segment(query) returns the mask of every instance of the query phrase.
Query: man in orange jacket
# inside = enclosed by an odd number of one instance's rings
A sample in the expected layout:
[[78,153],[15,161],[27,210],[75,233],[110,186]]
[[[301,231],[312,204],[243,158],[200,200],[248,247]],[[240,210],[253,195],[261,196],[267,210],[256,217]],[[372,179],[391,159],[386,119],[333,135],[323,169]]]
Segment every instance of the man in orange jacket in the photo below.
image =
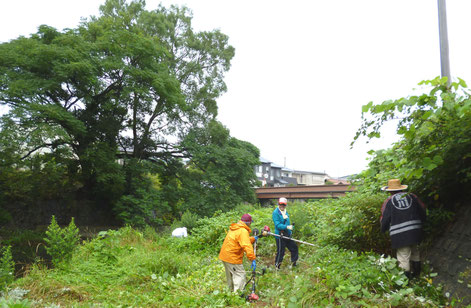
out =
[[251,231],[250,226],[252,222],[252,217],[248,214],[244,214],[239,222],[231,224],[230,229],[226,236],[220,251],[219,258],[223,263],[225,267],[225,271],[228,285],[230,290],[235,292],[242,289],[244,287],[246,279],[245,270],[242,264],[244,252],[245,251],[247,257],[252,263],[252,269],[255,270],[256,264],[254,250],[252,245],[259,237],[249,237]]

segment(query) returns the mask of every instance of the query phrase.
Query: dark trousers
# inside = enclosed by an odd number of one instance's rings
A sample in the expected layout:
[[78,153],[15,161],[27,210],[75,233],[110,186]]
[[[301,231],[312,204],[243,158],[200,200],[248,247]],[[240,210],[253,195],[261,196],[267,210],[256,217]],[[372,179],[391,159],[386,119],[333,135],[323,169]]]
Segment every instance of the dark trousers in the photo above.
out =
[[296,243],[295,242],[288,239],[284,239],[277,237],[275,237],[276,242],[277,250],[275,261],[275,266],[279,266],[283,260],[285,252],[285,247],[286,249],[287,247],[290,252],[291,256],[291,262],[293,263],[297,261],[298,259],[298,247]]

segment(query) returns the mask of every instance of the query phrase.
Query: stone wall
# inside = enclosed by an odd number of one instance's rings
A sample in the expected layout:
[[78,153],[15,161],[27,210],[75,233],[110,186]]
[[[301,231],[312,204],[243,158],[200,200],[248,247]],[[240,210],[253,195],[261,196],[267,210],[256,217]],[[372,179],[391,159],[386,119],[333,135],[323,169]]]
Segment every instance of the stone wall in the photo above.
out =
[[464,299],[460,306],[465,306],[471,304],[471,206],[465,206],[460,208],[457,212],[455,221],[444,231],[442,236],[436,240],[432,247],[428,252],[426,258],[430,263],[432,267],[432,271],[438,273],[438,276],[434,278],[434,283],[438,283],[443,285],[445,294],[449,292],[450,296]]
[[34,203],[20,203],[4,205],[3,208],[11,215],[12,220],[6,225],[11,228],[32,229],[49,225],[50,224],[52,215],[54,215],[59,225],[68,225],[73,216],[76,226],[96,226],[100,225],[115,226],[120,224],[114,218],[112,211],[109,207],[105,206],[98,208],[92,201],[86,200],[70,200],[66,202],[62,201],[42,201]]

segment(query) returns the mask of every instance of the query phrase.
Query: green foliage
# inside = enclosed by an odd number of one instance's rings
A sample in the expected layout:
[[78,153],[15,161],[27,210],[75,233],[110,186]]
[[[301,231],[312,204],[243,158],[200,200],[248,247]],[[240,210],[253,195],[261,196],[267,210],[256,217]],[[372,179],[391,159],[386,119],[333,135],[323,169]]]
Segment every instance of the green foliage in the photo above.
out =
[[[36,153],[31,156],[27,147],[37,147],[43,138],[49,138],[53,134],[43,122],[35,127],[31,127],[31,123],[27,123],[26,128],[20,125],[13,120],[17,115],[14,111],[0,117],[0,158],[0,189],[3,193],[0,202],[23,202],[27,203],[39,200],[62,199],[66,199],[70,197],[70,193],[76,189],[74,185],[74,178],[69,175],[67,165],[70,153],[61,149],[57,149],[53,152],[49,153]],[[39,131],[43,132],[44,136],[40,135]]]
[[191,211],[188,210],[182,215],[181,220],[181,225],[187,228],[190,233],[192,229],[196,227],[200,218],[197,214],[191,212]]
[[27,300],[15,300],[0,298],[0,307],[17,308],[28,308],[32,306],[31,304],[32,303]]
[[158,174],[159,170],[155,165],[145,161],[139,161],[135,159],[128,159],[124,167],[127,180],[127,185],[125,193],[115,205],[113,209],[116,214],[117,218],[121,220],[124,224],[128,224],[135,227],[144,228],[147,224],[155,227],[164,225],[168,225],[172,218],[172,208],[164,198],[162,190],[160,186]]
[[384,253],[390,251],[389,237],[379,232],[380,228],[379,220],[381,212],[381,206],[387,195],[383,193],[375,194],[354,192],[348,194],[344,197],[339,199],[327,199],[315,202],[310,202],[303,206],[304,212],[304,218],[300,221],[309,221],[302,224],[299,228],[296,226],[300,233],[309,236],[314,235],[317,241],[321,245],[336,245],[342,248],[363,251],[376,251]]
[[1,244],[4,246],[11,246],[11,251],[13,258],[17,264],[30,264],[35,262],[42,258],[46,258],[46,252],[43,244],[44,240],[44,232],[25,229],[2,229],[0,231],[0,238],[2,238]]
[[[312,201],[308,203],[294,202],[289,204],[288,208],[288,212],[290,216],[290,221],[295,224],[293,236],[304,238],[309,238],[315,235],[315,229],[311,227],[314,220],[313,216],[309,214],[308,207]],[[270,222],[270,226],[274,223]]]
[[12,256],[11,250],[11,246],[7,246],[3,247],[0,247],[0,290],[3,290],[13,281],[15,277],[14,273],[15,269],[15,263]]
[[444,229],[443,226],[447,226],[452,220],[456,214],[445,208],[433,208],[427,211],[427,221],[424,226],[424,230],[428,238],[433,239],[438,237],[442,234]]
[[471,97],[464,81],[452,82],[448,89],[446,78],[437,78],[419,83],[426,89],[430,89],[429,93],[388,101],[375,105],[371,102],[363,107],[363,122],[354,139],[354,143],[361,135],[371,138],[380,137],[380,129],[385,122],[396,119],[400,119],[397,125],[397,132],[402,138],[389,150],[376,152],[370,164],[370,168],[363,173],[364,181],[372,190],[376,180],[376,190],[380,184],[385,184],[388,177],[400,178],[409,185],[411,190],[423,197],[429,206],[437,206],[441,205],[450,208],[461,199],[466,198],[462,192],[470,192],[471,166],[471,158],[468,153],[471,146]]
[[149,190],[141,189],[136,190],[133,195],[128,195],[122,196],[120,200],[116,204],[114,209],[119,219],[125,223],[136,227],[143,228],[147,225],[156,226],[160,226],[166,223],[165,216],[162,216],[171,211],[166,201],[163,201],[159,192],[151,188]]
[[48,227],[45,233],[46,235],[45,240],[44,238],[47,253],[52,257],[52,262],[55,266],[59,266],[62,263],[68,263],[72,257],[73,254],[79,243],[79,231],[74,222],[74,218],[71,219],[71,221],[67,227],[62,228],[58,225],[56,221],[55,216],[52,216],[51,223]]
[[[40,301],[45,305],[78,306],[152,306],[156,303],[163,307],[189,306],[194,307],[233,307],[250,306],[239,294],[228,292],[225,280],[224,268],[217,256],[229,224],[238,221],[243,212],[249,212],[254,218],[258,228],[271,223],[272,208],[251,207],[244,205],[229,213],[216,213],[213,217],[200,219],[188,238],[175,238],[156,233],[148,228],[143,232],[128,227],[101,232],[97,238],[83,243],[72,257],[70,266],[48,270],[35,265],[25,277],[15,281],[12,286],[30,290],[27,295],[29,300]],[[438,289],[430,284],[433,275],[425,265],[423,279],[409,282],[401,269],[397,267],[395,259],[370,252],[364,253],[343,249],[330,244],[315,242],[322,231],[331,232],[319,228],[314,237],[306,237],[307,241],[316,243],[316,247],[299,245],[300,257],[298,268],[291,269],[283,265],[280,271],[272,270],[275,247],[273,238],[259,238],[257,245],[258,268],[268,268],[266,275],[258,276],[257,293],[261,298],[257,304],[267,307],[288,307],[292,306],[319,307],[335,306],[354,307],[437,307],[447,305],[447,301]],[[289,205],[292,212],[301,213],[299,208],[312,209],[312,203]],[[330,200],[330,208],[323,208],[333,211],[335,200]]]
[[203,218],[198,221],[198,227],[193,228],[191,237],[188,242],[194,250],[195,249],[208,250],[214,253],[219,253],[219,250],[222,245],[223,241],[231,223],[237,223],[240,219],[240,215],[232,211],[227,213],[218,212],[212,217],[208,218],[208,217]]
[[201,252],[189,251],[179,251],[175,249],[181,239],[166,237],[156,237],[152,234],[149,239],[142,233],[129,227],[103,232],[96,238],[81,245],[71,261],[71,266],[67,268],[62,267],[46,271],[39,267],[34,267],[26,277],[17,282],[19,286],[29,289],[28,298],[37,300],[41,299],[44,304],[65,306],[86,305],[120,306],[118,305],[146,307],[158,305],[163,307],[186,306],[218,306],[239,307],[244,304],[244,300],[237,296],[226,291],[225,285],[221,282],[223,270],[222,263],[215,258]]
[[212,120],[206,127],[192,130],[181,145],[187,150],[191,157],[187,168],[181,170],[183,207],[203,216],[209,216],[218,210],[228,211],[232,209],[238,204],[245,202],[255,202],[255,196],[253,188],[257,180],[253,169],[259,162],[259,150],[251,144],[229,136],[229,131],[220,123]]
[[[106,208],[121,200],[117,212],[124,221],[129,221],[134,214],[139,214],[137,225],[149,220],[150,202],[162,199],[146,187],[140,192],[131,189],[133,178],[127,169],[116,163],[119,157],[126,165],[128,159],[156,161],[163,167],[159,174],[176,176],[174,160],[193,156],[181,144],[188,132],[204,126],[214,119],[217,113],[216,99],[226,90],[224,78],[234,54],[234,48],[228,44],[228,37],[218,30],[199,32],[193,31],[191,11],[184,7],[160,7],[151,11],[146,10],[144,1],[107,0],[101,7],[99,15],[85,20],[77,28],[60,31],[46,25],[40,26],[37,32],[28,37],[22,36],[0,45],[0,104],[9,106],[9,113],[3,117],[0,126],[0,180],[7,197],[36,200],[32,195],[37,192],[44,194],[44,198],[60,197],[64,191],[74,193],[78,190],[80,196],[95,200],[97,205]],[[240,200],[249,200],[248,190],[237,187],[246,177],[230,184],[240,173],[223,176],[213,181],[222,184],[219,196],[228,189],[236,190]],[[166,177],[162,189],[162,196],[170,207],[176,207],[181,199],[179,194],[171,194],[179,188],[178,180]],[[178,209],[173,208],[170,212],[164,204],[164,217],[157,212],[155,224],[173,220]],[[230,195],[224,206],[233,201],[234,193]],[[236,144],[234,149],[254,147]],[[142,209],[137,206],[141,200],[144,204]],[[243,170],[247,176],[248,165]]]
[[5,225],[11,221],[12,219],[11,214],[6,210],[1,207],[1,201],[0,203],[0,223],[1,225]]

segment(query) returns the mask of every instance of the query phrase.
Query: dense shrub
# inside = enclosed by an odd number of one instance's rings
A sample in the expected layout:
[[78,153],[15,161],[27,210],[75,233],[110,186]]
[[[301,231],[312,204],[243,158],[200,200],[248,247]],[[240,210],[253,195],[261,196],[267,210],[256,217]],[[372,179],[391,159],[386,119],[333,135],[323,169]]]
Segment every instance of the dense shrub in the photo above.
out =
[[140,228],[145,228],[146,225],[156,226],[160,226],[167,222],[167,215],[171,210],[167,202],[162,200],[160,191],[150,188],[149,190],[141,189],[137,189],[133,195],[123,195],[116,204],[114,208],[117,218],[121,220],[125,224]]
[[56,221],[55,216],[52,216],[51,223],[48,227],[47,231],[45,232],[46,236],[44,240],[46,244],[46,249],[47,253],[51,256],[53,265],[58,266],[62,262],[66,263],[69,262],[73,254],[79,243],[79,231],[74,222],[74,218],[71,219],[71,221],[67,227],[62,228],[58,225]]
[[11,250],[11,246],[7,246],[5,247],[0,247],[0,290],[4,289],[7,286],[14,280],[14,271],[15,263],[12,256]]
[[328,199],[306,204],[304,208],[311,221],[303,226],[299,232],[309,235],[313,233],[320,245],[336,245],[343,248],[364,251],[373,251],[386,252],[390,251],[390,246],[388,237],[380,232],[380,224],[381,206],[387,195],[383,193],[374,194],[364,193],[349,193],[345,197],[337,199]]
[[182,215],[181,220],[181,225],[185,227],[191,232],[192,229],[197,226],[198,222],[198,221],[200,218],[197,214],[188,210]]

